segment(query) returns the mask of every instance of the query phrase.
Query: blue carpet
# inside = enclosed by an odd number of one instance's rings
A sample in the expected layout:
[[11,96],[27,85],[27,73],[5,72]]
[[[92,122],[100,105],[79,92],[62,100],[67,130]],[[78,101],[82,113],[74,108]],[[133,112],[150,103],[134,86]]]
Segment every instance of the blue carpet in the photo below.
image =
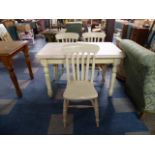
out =
[[[0,64],[0,134],[76,134],[90,134],[97,135],[99,134],[118,135],[137,133],[142,133],[146,134],[149,130],[147,128],[141,120],[139,120],[135,111],[132,103],[125,93],[124,90],[124,83],[117,80],[115,85],[114,92],[112,97],[108,97],[107,90],[108,86],[108,82],[110,77],[111,68],[109,67],[107,71],[106,81],[105,81],[104,85],[96,82],[96,88],[99,94],[100,114],[100,127],[96,128],[94,112],[93,109],[69,109],[69,119],[70,121],[66,129],[63,128],[62,117],[63,100],[61,94],[63,91],[65,85],[64,81],[55,82],[53,86],[55,91],[55,98],[48,98],[46,88],[44,75],[43,70],[39,62],[35,57],[35,54],[47,43],[42,39],[37,39],[35,46],[30,48],[30,56],[35,78],[31,81],[28,73],[26,68],[24,57],[21,53],[18,57],[14,59],[14,66],[17,77],[21,87],[22,87],[23,96],[20,100],[16,97],[15,90],[10,79],[8,74],[4,67]],[[50,66],[50,70],[52,74],[52,66]]]

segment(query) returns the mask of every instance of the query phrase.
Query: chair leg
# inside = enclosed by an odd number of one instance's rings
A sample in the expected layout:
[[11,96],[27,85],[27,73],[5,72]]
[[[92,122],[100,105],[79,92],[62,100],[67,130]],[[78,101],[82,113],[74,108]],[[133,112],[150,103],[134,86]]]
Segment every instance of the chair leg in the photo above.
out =
[[97,127],[99,127],[99,108],[98,99],[97,98],[93,101],[95,102],[94,107],[95,112],[96,122]]
[[145,116],[146,116],[146,112],[142,112],[139,114],[139,118],[142,120],[144,120]]
[[67,107],[68,103],[67,100],[64,100],[63,107],[63,119],[64,127],[66,127],[67,119]]
[[102,70],[102,82],[106,81],[105,80],[106,68],[108,66],[105,65],[103,65],[101,66]]

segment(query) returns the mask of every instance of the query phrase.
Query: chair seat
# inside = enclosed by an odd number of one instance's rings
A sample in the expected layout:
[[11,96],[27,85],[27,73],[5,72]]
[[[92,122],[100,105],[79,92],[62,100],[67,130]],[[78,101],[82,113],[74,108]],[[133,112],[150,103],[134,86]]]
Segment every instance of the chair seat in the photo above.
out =
[[91,82],[87,81],[71,81],[70,84],[68,84],[63,95],[64,98],[70,100],[88,100],[97,98],[98,96],[96,89],[95,89],[93,84]]

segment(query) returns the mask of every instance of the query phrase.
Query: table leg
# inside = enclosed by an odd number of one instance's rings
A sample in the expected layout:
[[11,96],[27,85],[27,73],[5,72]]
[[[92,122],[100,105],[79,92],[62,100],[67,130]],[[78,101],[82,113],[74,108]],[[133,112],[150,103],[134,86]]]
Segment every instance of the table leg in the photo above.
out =
[[30,78],[33,79],[34,78],[33,74],[30,60],[29,53],[28,45],[25,45],[23,52],[24,52],[25,57],[25,61],[27,65],[29,72]]
[[51,82],[49,72],[48,64],[47,60],[41,60],[41,64],[42,64],[45,76],[45,80],[47,88],[47,92],[49,97],[52,97],[53,93],[51,86]]
[[54,79],[57,80],[58,80],[58,65],[56,63],[54,66],[53,64],[54,70]]
[[111,76],[109,90],[109,96],[112,96],[114,87],[114,85],[116,77],[117,64],[118,64],[117,60],[115,60],[113,64],[113,66]]
[[1,59],[4,65],[7,69],[9,73],[11,79],[15,87],[17,96],[20,97],[22,97],[22,92],[19,86],[16,75],[15,74],[12,63],[11,57],[6,57]]

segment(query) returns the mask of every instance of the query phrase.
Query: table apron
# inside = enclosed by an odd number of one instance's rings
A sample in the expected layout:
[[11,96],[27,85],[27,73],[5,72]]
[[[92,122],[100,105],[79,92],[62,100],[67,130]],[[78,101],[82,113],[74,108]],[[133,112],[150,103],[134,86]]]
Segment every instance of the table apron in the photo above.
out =
[[[95,62],[97,64],[112,64],[116,61],[119,61],[121,59],[119,58],[104,58],[102,59],[96,59]],[[47,64],[65,64],[65,59],[40,59],[41,63],[42,61],[46,61]]]

